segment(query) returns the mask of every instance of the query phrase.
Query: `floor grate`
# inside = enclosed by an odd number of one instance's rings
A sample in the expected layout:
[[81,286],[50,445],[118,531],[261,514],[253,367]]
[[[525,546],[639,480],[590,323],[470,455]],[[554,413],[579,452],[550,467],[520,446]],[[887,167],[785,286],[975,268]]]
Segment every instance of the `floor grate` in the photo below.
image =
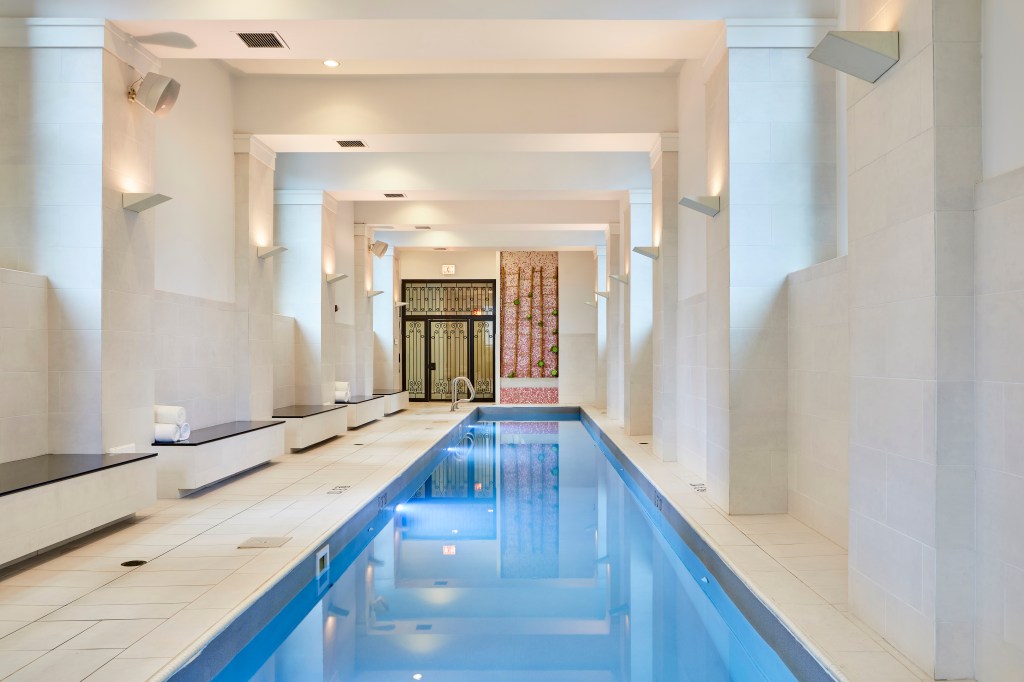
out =
[[327,491],[327,494],[342,494],[348,491],[351,486],[339,485]]
[[270,548],[281,547],[289,541],[292,537],[283,537],[265,536],[263,537],[252,537],[244,541],[238,545],[238,549],[251,548]]

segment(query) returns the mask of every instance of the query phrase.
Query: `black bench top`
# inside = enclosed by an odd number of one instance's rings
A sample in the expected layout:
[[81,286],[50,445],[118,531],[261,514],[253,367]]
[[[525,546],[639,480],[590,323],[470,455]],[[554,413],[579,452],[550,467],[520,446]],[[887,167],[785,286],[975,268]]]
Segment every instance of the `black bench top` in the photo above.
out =
[[325,413],[345,408],[344,404],[330,404],[328,405],[294,405],[276,409],[273,413],[272,417],[276,419],[283,418],[303,418]]
[[65,480],[155,457],[157,453],[122,453],[118,454],[47,454],[0,464],[0,496],[7,495]]
[[153,443],[153,446],[163,447],[168,446],[196,446],[236,436],[285,423],[281,421],[238,421],[192,430],[187,440],[170,443]]
[[341,405],[348,405],[364,403],[372,400],[379,399],[384,396],[378,395],[353,395],[346,401],[336,401],[336,404]]
[[386,396],[400,394],[406,391],[400,389],[398,390],[374,390],[374,396]]

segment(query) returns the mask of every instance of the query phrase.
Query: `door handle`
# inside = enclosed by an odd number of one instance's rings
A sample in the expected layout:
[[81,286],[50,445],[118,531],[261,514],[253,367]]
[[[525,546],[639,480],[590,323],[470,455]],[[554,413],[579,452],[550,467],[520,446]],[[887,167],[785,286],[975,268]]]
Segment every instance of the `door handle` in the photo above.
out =
[[436,363],[434,362],[430,362],[429,365],[429,369],[432,370],[436,370]]

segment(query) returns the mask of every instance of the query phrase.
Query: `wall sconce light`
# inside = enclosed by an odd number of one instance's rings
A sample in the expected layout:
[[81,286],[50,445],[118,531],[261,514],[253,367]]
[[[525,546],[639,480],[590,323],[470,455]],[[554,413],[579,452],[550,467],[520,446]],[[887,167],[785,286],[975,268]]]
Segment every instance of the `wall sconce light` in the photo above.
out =
[[611,274],[610,277],[612,279],[619,282],[624,285],[629,285],[629,276],[627,275]]
[[719,214],[721,206],[721,201],[719,196],[700,196],[696,197],[684,196],[678,204],[694,210],[713,218]]
[[656,260],[660,257],[660,247],[653,247],[637,246],[632,249],[632,251],[640,255]]
[[395,308],[401,308],[405,307],[409,304],[405,301],[395,302]]
[[379,258],[382,258],[387,252],[389,247],[388,243],[381,241],[374,241],[369,244],[369,251]]
[[809,55],[810,59],[873,84],[899,61],[899,34],[895,31],[829,31]]
[[340,274],[325,274],[326,284],[332,284],[348,278],[347,274],[338,273]]
[[594,301],[585,301],[584,304],[591,307],[597,308],[597,303]]
[[595,295],[599,297],[607,299],[609,295],[609,291],[595,291]]
[[271,258],[287,250],[287,247],[279,245],[271,245],[273,246],[259,247],[257,249],[257,256],[261,259],[266,259]]
[[378,290],[371,290],[367,292],[367,296],[368,298],[372,298],[379,295],[384,293],[384,291]]
[[122,206],[125,210],[140,213],[172,199],[170,197],[156,193],[122,193]]
[[129,101],[138,103],[157,117],[165,117],[173,107],[180,92],[180,83],[172,78],[149,71],[146,75],[132,83],[128,91],[128,97]]

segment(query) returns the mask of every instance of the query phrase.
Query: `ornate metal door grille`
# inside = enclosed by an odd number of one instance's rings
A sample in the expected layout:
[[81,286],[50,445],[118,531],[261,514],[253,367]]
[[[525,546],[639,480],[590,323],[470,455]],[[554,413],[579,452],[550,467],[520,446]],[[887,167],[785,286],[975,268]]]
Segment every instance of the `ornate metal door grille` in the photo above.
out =
[[[402,309],[403,331],[403,383],[412,401],[451,400],[451,380],[457,376],[468,376],[474,385],[478,400],[493,400],[495,388],[495,280],[403,280],[403,300],[408,304]],[[467,397],[467,392],[461,388],[459,397]]]

